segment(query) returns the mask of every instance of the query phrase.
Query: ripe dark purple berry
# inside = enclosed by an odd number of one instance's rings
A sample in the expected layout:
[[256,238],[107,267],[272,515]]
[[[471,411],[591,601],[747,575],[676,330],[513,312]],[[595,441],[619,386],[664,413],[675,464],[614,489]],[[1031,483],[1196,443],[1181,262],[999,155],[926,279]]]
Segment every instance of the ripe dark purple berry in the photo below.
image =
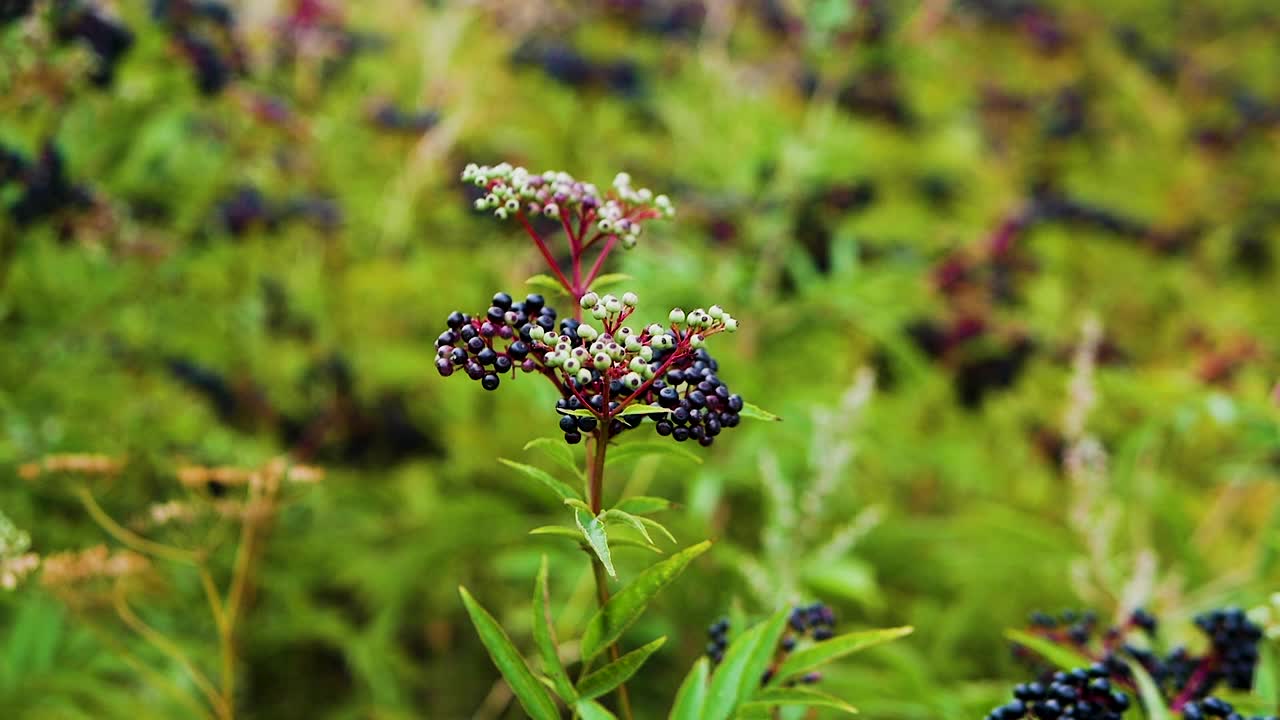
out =
[[439,373],[443,377],[448,377],[454,372],[454,366],[448,359],[442,358],[436,359],[436,367]]
[[490,373],[483,376],[481,383],[483,388],[490,391],[495,390],[500,384],[500,380],[498,375]]

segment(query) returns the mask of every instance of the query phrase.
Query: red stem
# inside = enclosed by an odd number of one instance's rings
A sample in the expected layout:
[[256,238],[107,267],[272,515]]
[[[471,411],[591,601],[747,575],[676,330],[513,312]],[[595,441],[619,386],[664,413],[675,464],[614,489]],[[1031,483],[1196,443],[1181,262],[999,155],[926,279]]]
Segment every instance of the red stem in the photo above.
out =
[[516,217],[527,233],[533,240],[542,254],[548,265],[567,292],[572,294],[573,290],[571,284],[565,277],[551,253],[542,239],[529,223],[525,217],[523,211],[517,211]]
[[1170,709],[1174,712],[1180,712],[1186,704],[1193,700],[1204,681],[1216,663],[1216,656],[1210,655],[1202,660],[1182,690],[1172,703]]
[[587,277],[585,289],[590,287],[591,283],[596,280],[606,258],[617,243],[617,236],[612,234],[594,263]]
[[571,251],[573,286],[570,292],[576,302],[584,291],[581,281],[581,260],[582,248],[580,242],[581,233],[574,235],[566,212],[560,212],[560,219],[569,241]]

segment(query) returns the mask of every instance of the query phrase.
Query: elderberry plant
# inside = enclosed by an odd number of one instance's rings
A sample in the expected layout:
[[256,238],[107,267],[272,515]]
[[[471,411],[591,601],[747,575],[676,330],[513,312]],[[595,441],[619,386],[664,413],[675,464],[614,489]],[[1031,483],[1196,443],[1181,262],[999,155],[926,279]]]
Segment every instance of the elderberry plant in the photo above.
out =
[[[670,310],[662,321],[635,322],[639,299],[634,292],[601,295],[592,288],[606,280],[601,273],[614,247],[634,248],[646,222],[675,216],[668,197],[632,187],[631,177],[621,172],[607,191],[556,170],[537,174],[505,163],[494,166],[467,165],[461,177],[484,193],[473,203],[476,209],[519,224],[544,258],[551,274],[532,277],[530,285],[565,297],[570,311],[562,316],[543,293],[531,293],[521,301],[499,291],[483,313],[451,312],[437,341],[436,369],[441,376],[464,375],[492,392],[520,374],[541,376],[556,388],[559,439],[543,438],[531,442],[574,479],[569,483],[537,467],[502,459],[503,464],[553,491],[573,515],[573,524],[543,526],[531,533],[571,538],[590,556],[599,608],[584,626],[568,663],[551,621],[546,557],[535,585],[532,629],[542,668],[537,675],[491,615],[462,587],[462,600],[488,652],[527,714],[537,720],[558,720],[562,706],[585,720],[617,717],[598,700],[612,692],[618,717],[633,718],[626,682],[665,641],[663,637],[624,654],[620,640],[651,600],[711,545],[703,541],[649,567],[615,591],[611,545],[639,545],[661,553],[652,532],[676,542],[664,526],[649,516],[672,506],[666,498],[628,496],[605,508],[605,467],[611,448],[658,452],[675,450],[671,443],[615,444],[619,436],[642,427],[648,418],[658,436],[710,447],[724,429],[736,427],[743,418],[779,419],[735,395],[718,375],[719,365],[705,347],[711,337],[736,331],[740,322],[721,307]],[[801,685],[813,684],[818,666],[910,631],[906,629],[856,632],[835,637],[829,609],[783,607],[729,641],[727,625],[721,628],[714,673],[709,658],[699,659],[679,690],[670,717],[676,720],[727,720],[732,717],[768,716],[782,706],[853,708],[843,701]],[[534,223],[560,222],[570,261],[564,268]],[[586,445],[584,469],[569,445]],[[575,659],[579,666],[576,681],[568,673]],[[813,638],[796,649],[802,634]]]

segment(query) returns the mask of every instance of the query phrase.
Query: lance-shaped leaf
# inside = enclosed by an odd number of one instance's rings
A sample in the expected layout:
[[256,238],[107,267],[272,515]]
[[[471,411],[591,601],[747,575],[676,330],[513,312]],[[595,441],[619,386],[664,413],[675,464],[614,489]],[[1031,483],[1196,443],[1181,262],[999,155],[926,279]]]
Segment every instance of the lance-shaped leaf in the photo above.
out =
[[622,656],[617,660],[585,676],[578,682],[577,689],[580,697],[587,699],[599,697],[611,691],[631,678],[645,661],[665,643],[666,637],[664,636]]
[[675,458],[697,464],[702,464],[702,457],[685,447],[669,441],[664,442],[656,441],[637,441],[623,444],[611,448],[606,460],[606,466],[640,457],[652,455],[658,455]]
[[[564,537],[572,540],[581,545],[585,545],[585,540],[580,529],[564,526],[551,525],[547,526],[541,526],[530,531],[530,535],[538,535]],[[624,537],[613,537],[608,540],[610,551],[620,547],[631,547],[644,549],[659,554],[663,554],[661,549],[642,541]]]
[[557,412],[563,415],[568,415],[576,417],[593,418],[597,416],[591,411],[584,408],[575,409],[561,408],[557,408]]
[[524,476],[537,482],[548,488],[563,500],[573,499],[581,501],[581,495],[571,486],[555,478],[542,469],[529,465],[515,462],[501,457],[498,462],[518,472]]
[[559,720],[559,713],[549,692],[534,675],[505,632],[491,615],[479,605],[464,587],[458,588],[466,609],[487,651],[526,713],[535,720]]
[[1271,642],[1265,641],[1259,644],[1259,663],[1255,672],[1253,695],[1269,708],[1268,712],[1274,712],[1280,704],[1280,686],[1277,682],[1277,664],[1276,649]]
[[[751,687],[757,687],[768,660],[775,649],[777,640],[775,635],[773,644],[765,646],[765,634],[773,634],[772,628],[777,624],[779,635],[785,625],[786,615],[780,612],[768,621],[753,626],[744,632],[730,644],[711,679],[702,720],[728,720],[742,702],[744,688],[749,695]],[[760,664],[763,656],[765,664]]]
[[1073,669],[1087,667],[1091,664],[1092,660],[1068,648],[1062,646],[1048,639],[1023,631],[1015,629],[1010,629],[1005,632],[1005,638],[1032,651],[1054,666],[1063,671],[1069,671]]
[[575,520],[588,544],[602,563],[609,575],[613,577],[617,576],[612,561],[604,522],[599,517],[594,517],[580,509],[575,509]]
[[557,694],[567,703],[573,703],[577,698],[573,685],[560,659],[554,635],[553,622],[549,607],[550,601],[548,581],[548,559],[544,554],[535,583],[532,606],[533,612],[533,636],[541,657],[544,671],[551,679]]
[[592,290],[601,289],[608,286],[614,285],[631,280],[632,276],[621,273],[607,273],[598,276],[594,281],[592,281],[590,286]]
[[771,719],[773,707],[793,706],[836,709],[852,715],[858,712],[855,707],[837,697],[809,688],[796,687],[792,688],[769,688],[757,694],[756,698],[742,706],[738,718],[750,718]]
[[781,421],[782,418],[751,403],[744,403],[743,409],[739,413],[740,417],[768,421]]
[[694,665],[683,681],[678,691],[668,720],[702,720],[707,692],[707,683],[710,672],[710,663],[708,657],[702,656]]
[[1167,706],[1159,687],[1140,663],[1130,661],[1129,666],[1132,671],[1147,720],[1173,720],[1173,715]]
[[[761,680],[766,670],[772,662],[782,635],[786,627],[789,609],[784,609],[777,612],[767,620],[759,625],[761,629],[759,636],[744,666],[737,694],[737,701],[739,705],[752,697],[761,686]],[[712,685],[714,693],[715,684],[714,679]]]
[[545,274],[538,274],[526,279],[526,284],[544,292],[561,295],[567,295],[565,288],[557,279]]
[[[654,544],[644,521],[657,524],[647,518],[641,518],[621,510],[611,509],[604,512],[603,516],[606,521],[612,520],[629,526],[637,530],[650,544]],[[674,537],[672,541],[674,544]]]
[[625,630],[638,619],[655,596],[668,585],[697,557],[710,548],[711,542],[705,541],[688,548],[646,569],[636,579],[613,596],[589,621],[581,638],[580,649],[583,662],[589,661],[618,639]]
[[644,514],[663,511],[674,507],[674,503],[664,498],[645,496],[635,496],[621,500],[614,509],[634,514]]
[[786,659],[775,674],[773,683],[779,683],[849,655],[866,649],[910,634],[914,629],[909,626],[854,632],[840,635],[795,652]]
[[562,439],[542,437],[530,441],[522,448],[527,451],[532,450],[538,450],[544,454],[572,476],[576,478],[581,476],[581,471],[578,467],[571,449]]
[[634,403],[624,408],[619,412],[612,416],[619,417],[643,415],[663,415],[670,414],[673,410],[656,405]]

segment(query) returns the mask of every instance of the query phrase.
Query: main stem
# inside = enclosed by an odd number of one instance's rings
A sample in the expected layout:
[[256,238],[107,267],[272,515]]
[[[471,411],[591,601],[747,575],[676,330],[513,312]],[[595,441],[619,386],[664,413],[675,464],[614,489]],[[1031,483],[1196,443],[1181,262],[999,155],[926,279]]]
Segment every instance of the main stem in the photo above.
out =
[[[602,420],[593,436],[593,446],[591,462],[588,469],[588,503],[593,514],[598,516],[602,509],[602,500],[604,469],[608,445],[608,420]],[[598,603],[602,609],[610,598],[610,594],[606,572],[603,564],[597,555],[591,553],[592,568],[596,586]],[[625,682],[617,687],[617,693],[619,710],[624,720],[632,720],[633,717]],[[613,643],[609,650],[611,658],[615,661],[621,656],[619,644]]]

